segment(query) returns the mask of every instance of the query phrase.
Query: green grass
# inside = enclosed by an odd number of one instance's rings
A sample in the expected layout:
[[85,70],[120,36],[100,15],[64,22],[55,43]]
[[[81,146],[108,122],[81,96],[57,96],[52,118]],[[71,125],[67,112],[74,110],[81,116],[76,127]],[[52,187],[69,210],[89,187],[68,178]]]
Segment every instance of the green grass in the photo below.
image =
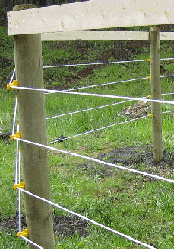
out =
[[[100,223],[161,249],[171,249],[174,245],[173,233],[174,229],[173,222],[174,211],[173,207],[174,197],[173,192],[174,184],[158,181],[151,181],[144,177],[101,165],[83,159],[49,151],[51,193],[53,202],[57,203],[73,211],[84,215]],[[118,105],[62,117],[55,119],[47,120],[47,128],[48,142],[62,135],[70,136],[112,124],[118,124],[114,127],[69,139],[54,146],[60,149],[74,151],[81,154],[96,158],[102,153],[106,153],[115,148],[125,148],[131,146],[144,146],[152,143],[152,121],[150,117],[121,125],[117,123],[126,120],[118,115],[124,108],[136,102],[128,102]],[[78,42],[43,42],[43,51],[44,65],[72,63],[93,61],[100,57],[105,46],[111,50],[113,42],[94,42],[84,43],[83,48],[88,48],[89,52],[82,58],[77,47],[83,45]],[[71,237],[57,236],[56,241],[56,248],[118,248],[125,249],[144,248],[94,225],[89,224],[87,229],[90,235],[86,237],[80,237],[78,233]],[[7,218],[16,214],[16,193],[13,189],[15,150],[15,141],[6,144],[0,141],[1,174],[0,183],[1,190],[0,209],[0,217]],[[82,86],[142,77],[150,75],[150,67],[148,62],[99,66],[86,78],[70,82],[68,87]],[[117,102],[118,100],[88,96],[79,96],[60,94],[46,95],[46,116],[50,117],[55,115]],[[149,80],[136,80],[138,81],[119,83],[108,86],[79,91],[107,94],[142,97],[150,94],[151,89]],[[10,132],[13,115],[13,107],[15,92],[2,89],[0,99],[1,112],[0,119],[0,125],[4,132]],[[59,88],[63,88],[66,77],[76,77],[81,69],[57,68],[59,69],[45,69],[44,74],[45,87],[53,86]],[[173,106],[162,105],[162,110],[172,110],[171,114],[163,114],[163,145],[169,154],[174,151],[173,133],[174,129],[173,118]],[[0,248],[28,248],[25,242],[16,238],[16,231],[9,233],[0,230]],[[173,57],[173,43],[161,42],[161,58]],[[174,92],[173,77],[161,79],[162,93]],[[134,57],[134,59],[149,59],[149,48],[145,47],[140,55]],[[171,74],[174,66],[171,61],[162,61],[161,65]],[[138,166],[134,165],[138,170],[146,171],[148,166],[142,163]],[[68,216],[68,214],[58,209],[52,208],[56,214],[62,216]],[[7,45],[7,50],[1,51],[5,55],[11,54],[11,45]],[[168,178],[174,178],[172,171],[167,171],[164,176]],[[163,96],[167,100],[172,100],[172,96]],[[11,39],[8,44],[13,44]]]

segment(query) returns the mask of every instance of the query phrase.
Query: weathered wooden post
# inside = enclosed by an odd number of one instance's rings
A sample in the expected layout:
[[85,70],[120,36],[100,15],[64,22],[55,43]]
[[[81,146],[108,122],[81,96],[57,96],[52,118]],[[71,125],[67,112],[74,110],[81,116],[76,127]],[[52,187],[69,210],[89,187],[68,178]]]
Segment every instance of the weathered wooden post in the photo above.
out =
[[[14,35],[14,46],[15,64],[17,80],[21,86],[36,88],[43,88],[43,76],[42,53],[41,38],[40,34],[36,34],[32,35]],[[19,117],[22,139],[25,139],[43,144],[47,144],[46,137],[45,101],[43,92],[26,90],[18,90]],[[22,142],[21,143],[21,149],[25,189],[39,196],[50,200],[49,181],[49,170],[47,150],[43,148]],[[29,239],[46,249],[55,249],[54,236],[52,222],[52,208],[49,204],[25,194],[25,200],[27,223],[27,227],[29,231]],[[35,249],[35,246],[30,245],[30,249]]]
[[[150,28],[150,65],[151,85],[151,91],[152,99],[156,99],[160,100],[161,98],[161,94],[160,73],[160,36],[159,27],[155,26]],[[152,103],[152,115],[153,122],[152,120],[153,126],[153,160],[156,164],[157,163],[161,161],[163,156],[162,139],[162,118],[161,103],[153,102]]]

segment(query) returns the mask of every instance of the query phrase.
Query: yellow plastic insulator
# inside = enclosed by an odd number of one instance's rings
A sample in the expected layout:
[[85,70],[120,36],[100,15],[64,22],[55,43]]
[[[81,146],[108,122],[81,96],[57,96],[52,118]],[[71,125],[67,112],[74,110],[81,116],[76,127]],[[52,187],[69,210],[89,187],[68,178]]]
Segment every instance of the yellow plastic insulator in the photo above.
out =
[[154,115],[152,113],[148,115],[151,117]]
[[147,79],[151,79],[151,76],[147,76]]
[[7,88],[8,90],[12,89],[11,86],[18,86],[19,84],[17,80],[14,80],[11,84],[7,84]]
[[21,183],[14,185],[14,190],[17,190],[17,188],[21,188],[24,189],[25,187],[25,186],[24,182],[21,182]]
[[152,98],[152,95],[148,95],[147,98]]
[[21,132],[19,130],[16,134],[12,135],[10,135],[10,139],[13,140],[15,139],[13,138],[21,138]]
[[148,61],[146,62],[150,62],[150,58],[146,60]]
[[29,236],[29,232],[27,228],[25,229],[21,232],[19,232],[17,233],[17,237],[20,237],[21,235],[25,237]]

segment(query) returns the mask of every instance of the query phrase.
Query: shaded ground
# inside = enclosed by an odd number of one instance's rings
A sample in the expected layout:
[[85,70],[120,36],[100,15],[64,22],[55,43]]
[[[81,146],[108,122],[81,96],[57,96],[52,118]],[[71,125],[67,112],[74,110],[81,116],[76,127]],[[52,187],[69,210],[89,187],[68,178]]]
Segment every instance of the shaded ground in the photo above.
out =
[[[86,230],[87,226],[88,223],[85,221],[75,216],[76,217],[62,217],[55,215],[53,215],[53,226],[55,234],[56,235],[62,235],[62,237],[68,236],[72,236],[77,233],[80,235],[78,236],[84,236],[84,237],[89,235],[89,232]],[[0,231],[3,230],[7,231],[9,234],[13,232],[16,232],[17,234],[17,216],[13,216],[15,217],[10,217],[6,219],[0,217]],[[27,227],[25,215],[22,215],[21,220],[21,222],[22,230],[26,228]]]

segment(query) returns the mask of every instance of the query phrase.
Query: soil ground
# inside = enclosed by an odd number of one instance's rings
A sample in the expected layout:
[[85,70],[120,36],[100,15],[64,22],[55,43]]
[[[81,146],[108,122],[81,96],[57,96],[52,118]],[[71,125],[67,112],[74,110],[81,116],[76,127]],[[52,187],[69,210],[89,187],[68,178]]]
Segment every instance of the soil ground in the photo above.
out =
[[[88,223],[85,221],[77,217],[65,217],[67,216],[62,217],[55,215],[53,215],[53,226],[55,235],[62,236],[62,238],[67,237],[65,236],[70,236],[70,237],[77,233],[80,235],[78,236],[84,236],[84,237],[89,235],[89,233],[86,229]],[[9,234],[12,234],[12,232],[16,232],[17,234],[17,215],[13,216],[6,219],[0,217],[0,231],[4,230],[5,231]],[[26,217],[23,213],[21,219],[21,224],[22,230],[26,228],[27,227],[26,218]]]

